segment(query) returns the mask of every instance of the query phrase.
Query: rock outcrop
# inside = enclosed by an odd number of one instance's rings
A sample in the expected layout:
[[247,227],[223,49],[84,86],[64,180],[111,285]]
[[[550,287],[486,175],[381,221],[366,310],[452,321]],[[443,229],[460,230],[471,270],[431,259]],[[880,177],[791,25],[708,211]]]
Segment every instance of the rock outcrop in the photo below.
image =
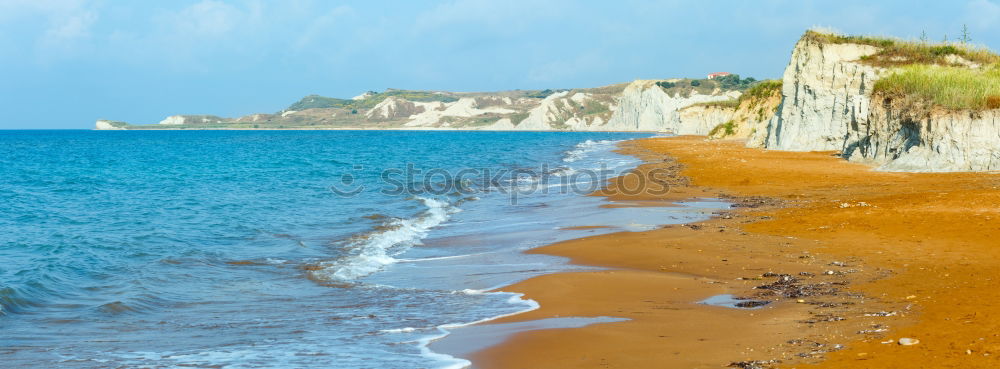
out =
[[775,114],[781,101],[780,85],[772,81],[766,81],[757,86],[753,87],[737,100],[720,103],[707,103],[697,104],[681,109],[679,113],[681,132],[698,132],[694,134],[706,134],[713,138],[719,139],[723,138],[746,139],[759,142],[762,137],[766,137],[767,124]]
[[804,36],[794,48],[790,62],[783,75],[782,95],[783,99],[779,111],[768,124],[764,146],[771,149],[799,151],[843,150],[849,132],[867,124],[872,86],[885,70],[860,63],[861,58],[876,53],[879,49],[873,46],[845,43],[826,43]]
[[380,93],[367,93],[350,100],[311,95],[274,114],[254,114],[237,118],[224,118],[208,115],[173,115],[160,122],[161,126],[210,129],[227,128],[329,128],[509,130],[632,131],[673,132],[683,134],[705,134],[715,126],[682,119],[678,110],[697,103],[734,99],[741,94],[735,87],[709,80],[674,79],[670,80],[641,80],[630,83],[591,88],[556,90],[521,90],[481,93],[400,90],[390,89]]
[[1000,171],[1000,110],[974,111],[950,111],[938,109],[928,112],[923,109],[915,109],[887,98],[876,98],[877,103],[872,106],[868,125],[851,135],[855,138],[844,150],[843,155],[850,160],[877,165],[879,170],[897,171]]
[[[566,130],[582,131],[593,130],[606,130],[604,124],[610,116],[613,99],[609,96],[601,94],[578,91],[560,91],[545,97],[535,106],[531,108],[526,112],[509,118],[502,119],[491,125],[483,127],[484,130],[529,130],[533,131]],[[591,106],[591,110],[586,109]]]
[[127,129],[127,123],[115,121],[105,120],[97,120],[95,124],[95,130],[123,130]]
[[416,114],[423,113],[427,109],[423,106],[418,106],[413,102],[401,98],[393,97],[389,97],[376,105],[366,113],[366,117],[373,120],[389,120],[409,117]]
[[703,135],[708,133],[714,126],[706,126],[702,120],[693,120],[686,122],[681,119],[680,109],[699,103],[728,100],[738,98],[741,92],[736,91],[716,91],[710,94],[701,94],[693,91],[687,97],[680,94],[672,96],[663,89],[656,85],[656,81],[639,80],[632,83],[623,91],[616,109],[604,128],[613,131],[668,131],[677,134],[688,134]]
[[174,115],[166,118],[158,123],[162,125],[172,125],[195,124],[222,123],[225,119],[217,116],[209,115]]
[[[907,95],[887,96],[874,90],[877,80],[901,71],[890,67],[924,63],[939,63],[955,68],[982,68],[981,64],[953,54],[961,51],[953,45],[909,44],[910,49],[924,48],[926,53],[917,55],[925,59],[912,60],[898,53],[881,53],[884,48],[903,41],[856,38],[833,35],[819,35],[810,31],[796,45],[783,77],[782,101],[775,116],[770,120],[762,134],[751,134],[747,146],[792,151],[838,151],[845,159],[875,165],[878,170],[899,171],[985,171],[1000,170],[1000,110],[957,110],[938,107],[931,102]],[[927,54],[941,59],[927,61]],[[837,42],[823,42],[833,38]]]

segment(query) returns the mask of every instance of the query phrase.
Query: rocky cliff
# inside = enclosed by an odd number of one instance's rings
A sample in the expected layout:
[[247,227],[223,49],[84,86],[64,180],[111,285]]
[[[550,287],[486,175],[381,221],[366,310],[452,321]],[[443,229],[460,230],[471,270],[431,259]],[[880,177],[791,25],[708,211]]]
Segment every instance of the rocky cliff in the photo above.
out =
[[635,81],[626,87],[619,99],[614,113],[605,126],[608,130],[625,131],[667,131],[679,134],[690,134],[703,135],[708,133],[714,126],[705,126],[701,120],[683,120],[680,113],[681,109],[695,104],[716,101],[722,101],[738,98],[741,93],[737,91],[712,91],[703,93],[696,90],[688,91],[677,91],[673,93],[668,89],[660,88],[655,81]]
[[837,44],[824,42],[810,37],[803,37],[794,48],[790,62],[783,75],[782,93],[783,99],[779,110],[767,126],[766,136],[756,139],[764,138],[764,146],[772,149],[800,151],[843,150],[848,131],[867,124],[871,91],[873,84],[884,70],[859,63],[861,58],[877,53],[878,48],[868,45],[845,43]]
[[844,156],[850,160],[875,164],[880,170],[897,171],[991,171],[1000,170],[1000,110],[972,111],[952,111],[937,109],[927,112],[886,98],[873,104],[867,125],[853,135],[855,139],[844,150]]
[[[339,99],[310,95],[277,114],[255,114],[233,119],[207,115],[177,115],[168,117],[154,127],[159,129],[210,128],[296,128],[429,129],[613,131],[652,131],[685,134],[707,134],[715,125],[706,126],[694,120],[682,119],[679,110],[697,103],[731,100],[740,96],[740,90],[716,81],[706,80],[672,79],[668,80],[640,80],[629,83],[594,88],[534,91],[509,91],[490,93],[460,93],[425,91],[388,90],[381,93],[367,93],[351,99]],[[154,128],[150,126],[125,126],[130,129]],[[96,129],[107,129],[108,125],[97,125]]]
[[711,138],[729,138],[744,139],[760,141],[762,137],[766,137],[767,123],[775,114],[781,101],[781,81],[764,81],[752,87],[737,99],[730,100],[695,104],[680,110],[679,115],[681,127],[679,133],[707,135]]
[[[939,105],[932,96],[916,96],[921,93],[902,88],[892,94],[881,93],[875,87],[880,80],[903,72],[908,67],[924,65],[963,70],[977,70],[1000,59],[994,54],[981,50],[971,50],[962,45],[918,43],[888,39],[822,34],[810,31],[795,45],[789,64],[784,72],[781,103],[775,116],[767,122],[766,129],[750,137],[747,146],[792,151],[836,151],[849,160],[872,164],[881,170],[916,171],[979,171],[1000,169],[1000,109],[959,109]],[[927,88],[924,94],[942,93],[939,89]],[[923,85],[954,82],[927,80]],[[960,94],[973,94],[970,89]]]

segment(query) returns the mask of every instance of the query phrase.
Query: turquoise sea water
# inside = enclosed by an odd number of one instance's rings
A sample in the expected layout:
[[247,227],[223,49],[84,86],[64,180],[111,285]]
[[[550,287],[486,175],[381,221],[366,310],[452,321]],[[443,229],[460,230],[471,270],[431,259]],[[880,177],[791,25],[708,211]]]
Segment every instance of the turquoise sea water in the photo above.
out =
[[[603,199],[580,194],[637,165],[637,159],[613,153],[615,142],[648,134],[341,131],[204,131],[194,132],[0,131],[0,360],[4,367],[268,367],[413,368],[463,366],[467,361],[429,350],[426,344],[452,327],[533,308],[533,301],[489,290],[535,275],[573,268],[558,258],[520,253],[526,249],[596,231],[560,231],[563,226],[621,223],[608,231],[642,229],[653,225],[635,220],[655,218],[658,224],[679,222],[692,216],[675,210],[597,209]],[[494,176],[515,169],[518,175]]]

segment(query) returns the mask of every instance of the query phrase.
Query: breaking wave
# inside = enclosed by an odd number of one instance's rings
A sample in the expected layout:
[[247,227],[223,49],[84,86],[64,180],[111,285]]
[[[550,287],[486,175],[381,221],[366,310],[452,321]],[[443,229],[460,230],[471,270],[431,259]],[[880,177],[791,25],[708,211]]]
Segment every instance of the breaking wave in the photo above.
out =
[[386,266],[401,261],[393,257],[420,243],[431,229],[443,223],[454,213],[461,210],[452,206],[447,202],[430,198],[419,198],[428,209],[413,218],[392,220],[376,231],[359,237],[352,238],[349,242],[354,244],[349,246],[354,252],[338,259],[320,263],[321,268],[312,272],[314,277],[322,280],[348,282],[367,276],[380,270]]

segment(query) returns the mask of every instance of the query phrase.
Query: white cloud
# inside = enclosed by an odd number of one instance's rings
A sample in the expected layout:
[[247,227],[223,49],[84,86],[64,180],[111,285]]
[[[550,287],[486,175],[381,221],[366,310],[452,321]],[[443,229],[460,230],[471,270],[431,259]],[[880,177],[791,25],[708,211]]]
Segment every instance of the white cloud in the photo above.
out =
[[5,44],[16,45],[11,48],[6,46],[0,53],[15,53],[17,58],[33,58],[45,63],[76,55],[92,46],[90,42],[93,37],[93,29],[99,17],[99,11],[95,5],[85,0],[0,0],[0,38],[4,38]]

